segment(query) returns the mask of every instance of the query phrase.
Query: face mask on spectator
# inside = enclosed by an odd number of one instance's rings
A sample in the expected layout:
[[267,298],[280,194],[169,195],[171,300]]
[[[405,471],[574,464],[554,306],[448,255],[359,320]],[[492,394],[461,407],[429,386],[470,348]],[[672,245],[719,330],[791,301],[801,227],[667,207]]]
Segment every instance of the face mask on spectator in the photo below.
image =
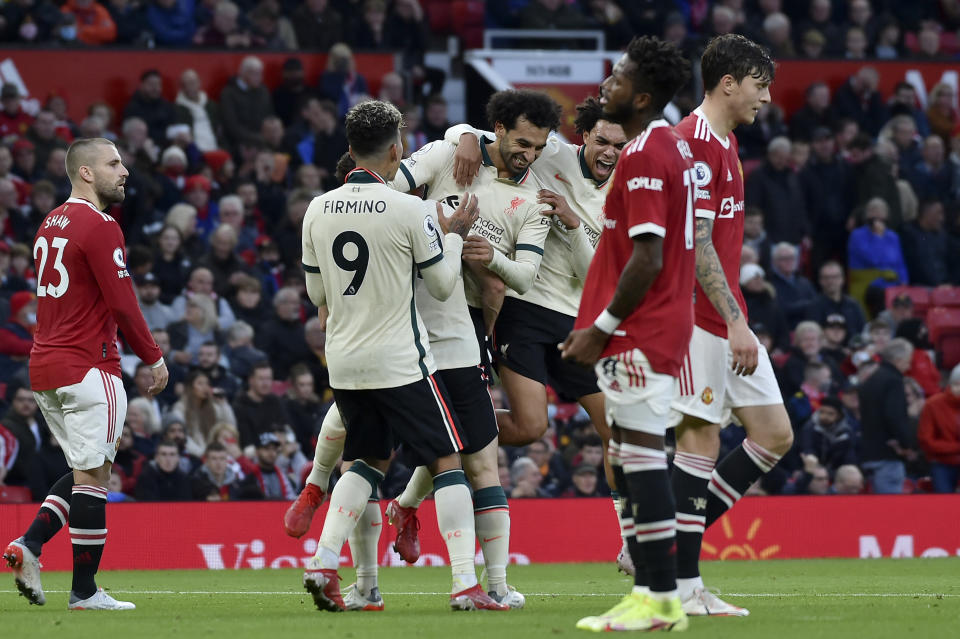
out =
[[69,25],[67,26],[63,26],[60,30],[60,36],[62,40],[68,41],[72,41],[76,39],[77,35],[77,29],[75,25]]

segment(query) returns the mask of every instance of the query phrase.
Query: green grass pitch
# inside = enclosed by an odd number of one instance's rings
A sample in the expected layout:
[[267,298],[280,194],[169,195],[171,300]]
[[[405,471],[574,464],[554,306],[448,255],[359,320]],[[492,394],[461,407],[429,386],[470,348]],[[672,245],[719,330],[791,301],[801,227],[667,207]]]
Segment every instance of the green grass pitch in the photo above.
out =
[[[379,579],[387,610],[379,613],[329,613],[317,611],[300,585],[301,572],[292,570],[104,572],[97,581],[118,597],[137,603],[136,612],[68,612],[66,608],[69,573],[48,573],[43,576],[48,599],[46,607],[30,606],[16,594],[10,572],[0,573],[0,618],[4,638],[85,637],[214,637],[245,638],[318,637],[333,639],[393,638],[489,639],[591,636],[573,627],[578,618],[605,611],[627,591],[631,583],[610,564],[511,566],[509,580],[528,596],[526,609],[505,613],[451,612],[447,606],[449,568],[383,568]],[[752,610],[749,618],[694,618],[686,635],[692,637],[751,639],[822,639],[944,638],[960,636],[960,558],[942,559],[812,560],[704,563],[704,576],[709,586],[719,589],[729,600]],[[354,571],[342,568],[343,587],[352,582]]]

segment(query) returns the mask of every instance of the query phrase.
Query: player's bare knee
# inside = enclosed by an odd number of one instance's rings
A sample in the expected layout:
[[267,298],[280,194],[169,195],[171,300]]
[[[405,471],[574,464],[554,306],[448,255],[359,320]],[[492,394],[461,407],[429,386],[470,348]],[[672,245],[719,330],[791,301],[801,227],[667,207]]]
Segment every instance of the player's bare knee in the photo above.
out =
[[461,456],[464,471],[473,489],[477,490],[492,486],[499,485],[498,454],[498,447],[497,440],[495,439],[477,453],[465,454]]
[[437,460],[428,465],[428,470],[434,475],[451,470],[458,470],[462,468],[460,455],[456,453],[436,459]]
[[720,451],[719,426],[688,416],[676,428],[677,451],[717,459]]

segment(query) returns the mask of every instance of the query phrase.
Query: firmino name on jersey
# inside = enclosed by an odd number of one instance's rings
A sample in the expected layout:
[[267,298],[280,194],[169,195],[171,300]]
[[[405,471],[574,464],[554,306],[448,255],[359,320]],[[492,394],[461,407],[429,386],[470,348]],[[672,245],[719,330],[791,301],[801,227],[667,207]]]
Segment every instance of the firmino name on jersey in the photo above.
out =
[[355,214],[384,213],[387,207],[386,202],[381,200],[374,201],[372,200],[328,200],[324,202],[323,214]]
[[70,222],[70,219],[64,215],[54,215],[48,217],[45,222],[44,227],[45,229],[54,226],[56,226],[63,230]]

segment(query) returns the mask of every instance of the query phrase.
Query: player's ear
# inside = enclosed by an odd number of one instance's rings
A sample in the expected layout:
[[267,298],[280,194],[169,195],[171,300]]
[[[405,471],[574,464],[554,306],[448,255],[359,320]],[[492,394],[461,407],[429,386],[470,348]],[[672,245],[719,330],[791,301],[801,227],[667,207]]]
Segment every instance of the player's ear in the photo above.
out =
[[639,113],[645,110],[649,107],[651,101],[651,97],[649,93],[642,92],[634,95],[633,102],[635,113]]
[[507,130],[503,123],[498,121],[494,126],[494,131],[495,135],[499,138],[506,134]]

